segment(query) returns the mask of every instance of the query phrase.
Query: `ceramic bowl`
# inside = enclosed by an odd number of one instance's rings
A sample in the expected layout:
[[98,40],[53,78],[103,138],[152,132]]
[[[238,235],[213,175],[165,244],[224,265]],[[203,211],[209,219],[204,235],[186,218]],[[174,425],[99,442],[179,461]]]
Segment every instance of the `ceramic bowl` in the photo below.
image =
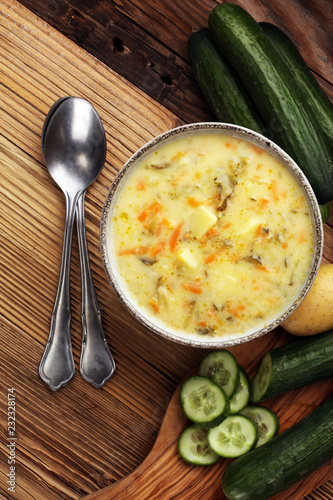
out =
[[[109,190],[102,211],[100,229],[100,242],[102,259],[106,274],[115,292],[131,313],[144,325],[157,334],[172,341],[197,347],[216,349],[247,342],[260,337],[278,326],[296,309],[309,290],[316,276],[321,260],[323,248],[323,229],[319,206],[310,184],[301,170],[297,165],[283,150],[270,140],[259,134],[240,126],[215,122],[213,123],[197,123],[178,127],[168,131],[153,139],[137,151],[123,166]],[[112,219],[114,208],[118,198],[121,194],[123,185],[136,167],[146,156],[156,149],[180,136],[192,136],[208,132],[218,133],[246,140],[262,148],[274,156],[289,169],[301,187],[308,204],[314,229],[314,241],[311,264],[304,282],[300,284],[299,290],[290,303],[267,323],[258,329],[252,330],[238,334],[215,337],[193,335],[188,332],[177,331],[161,323],[138,306],[135,300],[129,292],[118,270],[113,248],[112,233]]]

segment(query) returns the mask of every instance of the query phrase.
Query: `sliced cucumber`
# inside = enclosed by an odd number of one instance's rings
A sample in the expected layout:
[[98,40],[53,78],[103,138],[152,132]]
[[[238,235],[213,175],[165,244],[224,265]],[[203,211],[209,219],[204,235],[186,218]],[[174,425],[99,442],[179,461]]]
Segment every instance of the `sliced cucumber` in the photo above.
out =
[[265,395],[268,388],[272,372],[272,358],[268,352],[264,357],[261,362],[257,373],[253,379],[251,383],[251,399],[253,403],[259,402],[264,399],[265,399]]
[[249,418],[257,425],[258,429],[258,440],[255,447],[259,447],[274,437],[278,433],[279,427],[279,420],[275,412],[268,408],[260,406],[248,406],[239,413]]
[[217,462],[220,458],[220,456],[212,450],[208,442],[207,433],[209,431],[199,424],[192,424],[183,431],[180,436],[178,442],[178,452],[183,459],[189,463],[196,465],[211,465]]
[[264,445],[253,450],[229,464],[223,475],[222,486],[225,496],[230,500],[269,500],[279,494],[279,499],[291,498],[290,494],[280,493],[305,478],[333,458],[333,397],[331,397],[303,419],[282,432]]
[[207,354],[200,363],[199,370],[199,374],[210,378],[223,389],[229,398],[233,396],[238,386],[239,380],[239,366],[235,357],[232,353],[226,350],[222,350],[218,351],[213,351]]
[[256,444],[258,437],[258,431],[257,427],[249,418],[242,415],[231,415],[224,420],[221,424],[208,430],[208,442],[213,451],[226,458],[233,458],[241,456],[251,450]]
[[239,383],[237,387],[236,391],[233,396],[230,400],[230,414],[235,414],[240,412],[244,408],[248,405],[250,398],[250,384],[248,376],[244,369],[239,365]]
[[184,412],[188,419],[196,423],[201,424],[207,427],[211,427],[220,424],[227,416],[229,412],[230,404],[229,400],[224,391],[217,384],[207,377],[196,375],[185,380],[180,389],[180,401]]

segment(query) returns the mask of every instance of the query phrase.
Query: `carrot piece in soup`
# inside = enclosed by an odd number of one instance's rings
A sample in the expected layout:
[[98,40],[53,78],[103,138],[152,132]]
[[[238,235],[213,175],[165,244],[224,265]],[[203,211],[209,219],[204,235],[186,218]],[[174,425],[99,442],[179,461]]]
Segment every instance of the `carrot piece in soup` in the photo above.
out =
[[262,231],[262,224],[259,224],[259,225],[256,230],[255,233],[255,237],[257,238],[261,235]]
[[140,192],[140,190],[144,190],[145,189],[145,185],[143,181],[141,180],[139,180],[136,187],[138,191],[139,190]]
[[158,299],[155,297],[151,297],[151,300],[150,298],[149,303],[153,309],[155,313],[158,313],[159,312],[159,308]]
[[118,255],[122,256],[131,255],[141,255],[149,253],[149,247],[147,246],[138,246],[133,248],[127,249],[125,249],[119,252]]
[[209,255],[205,258],[204,262],[207,264],[210,264],[211,263],[217,258],[217,254],[215,253],[213,253]]
[[193,197],[189,197],[188,200],[189,205],[193,207],[198,207],[200,204],[199,200],[196,198],[192,196]]
[[217,235],[220,232],[214,227],[210,229],[205,233],[205,234],[202,240],[202,244],[205,246],[210,238]]
[[178,160],[187,155],[187,151],[179,151],[171,158],[171,162],[172,161]]
[[267,205],[269,202],[270,201],[266,198],[261,198],[259,201],[259,207],[260,209],[264,209]]
[[251,146],[252,150],[256,152],[259,156],[260,155],[263,153],[263,150],[259,147],[255,145],[252,144]]
[[162,208],[159,202],[158,201],[154,201],[145,209],[139,214],[138,219],[141,222],[143,222],[151,213],[155,213],[159,212]]
[[265,266],[259,263],[255,265],[256,269],[260,271],[269,272],[270,272],[268,268]]
[[184,221],[177,226],[171,235],[170,240],[170,249],[173,253],[174,252],[178,242],[180,236],[181,230],[184,224]]
[[152,247],[150,251],[150,255],[151,257],[155,256],[159,253],[165,248],[165,244],[166,244],[165,240],[157,243]]
[[228,313],[229,313],[234,316],[238,319],[240,319],[242,318],[241,313],[245,310],[245,306],[241,304],[235,306],[229,305],[228,305],[227,309]]
[[201,294],[202,292],[202,288],[198,285],[190,283],[183,283],[182,285],[185,290],[197,294]]

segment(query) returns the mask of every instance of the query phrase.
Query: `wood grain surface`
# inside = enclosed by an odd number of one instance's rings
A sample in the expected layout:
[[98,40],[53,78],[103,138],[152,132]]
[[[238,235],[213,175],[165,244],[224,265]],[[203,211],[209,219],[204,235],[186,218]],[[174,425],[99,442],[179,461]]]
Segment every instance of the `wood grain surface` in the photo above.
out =
[[[221,479],[224,471],[231,461],[222,458],[217,464],[209,467],[190,466],[181,459],[177,451],[177,441],[182,430],[187,426],[188,422],[181,409],[179,398],[180,382],[169,404],[156,441],[146,460],[131,474],[122,480],[86,497],[86,500],[114,500],[118,499],[143,500],[154,498],[159,499],[188,499],[199,500],[203,499],[218,500],[226,499],[221,490]],[[316,401],[315,406],[325,399],[332,393],[333,381],[327,381],[304,388],[298,392],[295,400],[295,393],[291,392],[266,402],[262,404],[272,409],[280,416],[280,428],[281,432],[309,414],[314,407],[308,401]],[[269,334],[259,341],[250,342],[250,356],[248,347],[242,346],[230,349],[237,357],[238,362],[243,366],[251,377],[254,373],[256,365],[252,360],[261,358],[263,352],[269,349],[273,345],[281,345],[289,341],[289,337],[285,334],[281,327],[278,340],[275,332]],[[301,500],[308,488],[330,478],[332,473],[332,464],[329,462],[321,468],[301,482],[273,497],[272,500]]]
[[[171,397],[180,380],[199,363],[206,351],[168,342],[142,327],[123,307],[111,290],[102,267],[99,246],[99,222],[104,199],[117,172],[132,153],[152,137],[181,123],[186,119],[186,100],[173,114],[171,95],[165,102],[150,95],[146,88],[133,84],[38,17],[14,0],[0,0],[0,159],[1,193],[0,228],[1,233],[0,400],[1,437],[0,442],[0,496],[6,499],[78,499],[117,482],[139,468],[152,449]],[[100,115],[106,130],[108,147],[105,167],[96,182],[89,188],[86,198],[87,234],[93,277],[102,314],[104,330],[117,363],[116,375],[99,391],[84,382],[77,371],[73,381],[61,391],[53,393],[39,380],[38,367],[48,335],[60,264],[64,221],[64,197],[46,170],[41,153],[40,139],[44,118],[53,102],[64,95],[76,95],[89,99]],[[76,233],[74,235],[72,258],[72,337],[75,363],[78,369],[81,344],[80,301],[81,297],[80,270]],[[315,387],[311,394],[297,390],[289,396],[290,410],[287,405],[277,407],[289,424],[311,409],[333,388],[328,382]],[[16,492],[8,492],[7,402],[8,388],[14,388],[16,399]],[[290,338],[275,331],[272,338],[257,346],[249,344],[235,351],[252,373],[265,349]],[[301,499],[330,476],[325,468],[298,489]],[[324,262],[333,262],[333,217],[325,227]],[[178,498],[193,498],[190,489],[192,469],[186,469]],[[333,485],[327,481],[322,488],[308,496],[307,500],[332,498]],[[88,2],[81,2],[87,18],[94,18],[106,2],[97,2],[90,15]],[[166,452],[176,470],[181,470],[173,446]],[[196,88],[198,103],[198,119],[202,119],[207,111]],[[129,4],[111,3],[125,17],[129,15]],[[45,11],[61,4],[47,0]],[[167,500],[168,495],[155,493],[150,498]],[[164,483],[167,487],[173,480],[164,474]],[[313,46],[325,51],[325,46],[316,41]],[[202,2],[208,11],[213,2]],[[133,3],[133,17],[140,14]],[[163,448],[160,437],[155,450]],[[220,473],[217,468],[213,475],[219,480]],[[222,498],[222,492],[217,490],[216,498]],[[174,17],[181,7],[174,6]],[[214,498],[203,494],[202,500]],[[153,13],[153,2],[147,12]],[[184,24],[184,34],[189,27]]]

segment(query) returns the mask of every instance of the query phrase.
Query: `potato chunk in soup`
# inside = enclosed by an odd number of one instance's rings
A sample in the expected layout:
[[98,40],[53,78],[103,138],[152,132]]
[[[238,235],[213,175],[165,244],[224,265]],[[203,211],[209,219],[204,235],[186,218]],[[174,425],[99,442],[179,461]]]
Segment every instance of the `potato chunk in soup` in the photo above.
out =
[[238,335],[263,327],[283,311],[297,294],[304,283],[311,264],[314,239],[314,230],[307,201],[300,186],[288,169],[271,154],[247,141],[222,134],[206,133],[200,135],[176,138],[143,158],[124,182],[114,208],[111,222],[112,226],[113,250],[119,273],[131,297],[144,312],[168,328],[201,336],[221,337],[232,334]]

